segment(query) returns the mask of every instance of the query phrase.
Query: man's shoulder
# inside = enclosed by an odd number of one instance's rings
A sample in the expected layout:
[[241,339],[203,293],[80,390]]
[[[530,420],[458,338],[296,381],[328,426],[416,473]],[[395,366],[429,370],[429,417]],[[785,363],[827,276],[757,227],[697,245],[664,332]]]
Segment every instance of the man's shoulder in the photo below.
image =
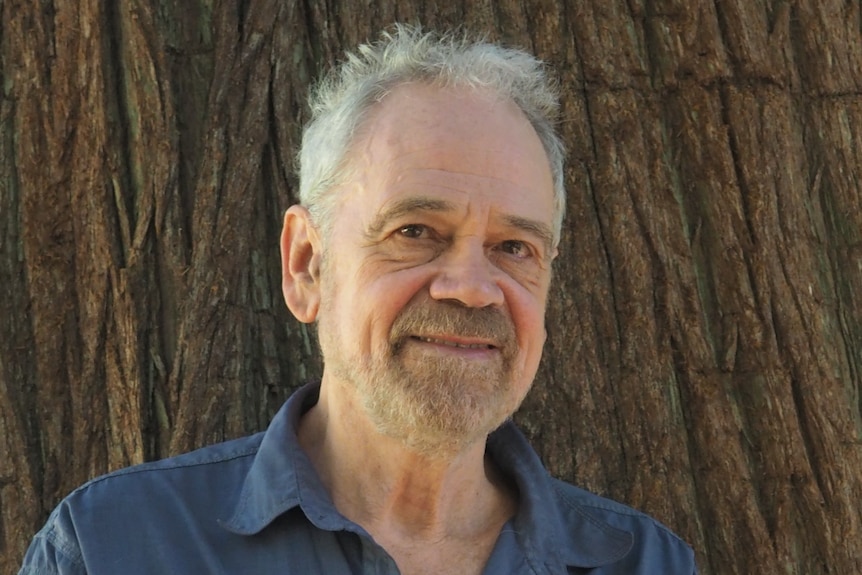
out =
[[229,516],[234,501],[260,444],[262,433],[205,447],[176,456],[123,468],[89,480],[70,493],[55,507],[44,526],[34,538],[20,573],[86,573],[87,557],[110,557],[139,552],[135,539],[149,540],[156,547],[173,532],[179,532],[181,523],[197,523],[193,530],[210,529]]
[[631,547],[627,559],[641,562],[645,561],[666,566],[669,562],[687,566],[685,570],[668,572],[692,573],[694,568],[694,558],[692,549],[687,543],[661,522],[647,514],[627,505],[598,495],[558,479],[551,479],[551,485],[557,497],[561,511],[566,521],[573,525],[586,520],[599,530],[613,529],[631,534]]
[[121,468],[89,480],[68,494],[59,504],[49,520],[49,524],[61,513],[73,518],[88,519],[137,515],[139,517],[169,513],[179,500],[189,507],[199,506],[205,508],[214,501],[223,501],[239,489],[258,450],[262,434],[256,434],[204,447],[174,456]]
[[596,494],[559,479],[551,478],[551,484],[559,499],[570,506],[584,512],[588,512],[612,521],[627,524],[643,525],[660,529],[672,533],[669,529],[660,522],[645,513],[627,505],[619,502]]
[[687,544],[656,519],[628,506],[551,477],[538,456],[515,425],[509,422],[489,436],[488,449],[494,461],[521,488],[521,509],[518,520],[521,531],[528,534],[525,539],[542,553],[558,556],[564,564],[582,568],[602,568],[601,573],[651,574],[661,573],[690,575],[695,572],[693,552]]
[[213,467],[227,467],[232,466],[240,468],[247,467],[259,448],[263,433],[255,434],[203,447],[177,455],[124,467],[91,479],[73,491],[67,498],[73,498],[78,494],[100,488],[118,487],[166,479],[172,483],[180,482],[185,474],[211,473]]

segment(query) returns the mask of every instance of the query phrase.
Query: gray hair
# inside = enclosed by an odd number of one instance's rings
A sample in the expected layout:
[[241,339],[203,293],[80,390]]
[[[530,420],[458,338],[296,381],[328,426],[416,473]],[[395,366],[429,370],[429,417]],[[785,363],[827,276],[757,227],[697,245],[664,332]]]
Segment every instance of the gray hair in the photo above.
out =
[[554,226],[555,244],[559,241],[565,207],[565,195],[563,166],[565,149],[554,128],[559,106],[556,87],[548,76],[543,63],[526,52],[451,34],[442,35],[406,25],[395,25],[393,32],[385,32],[377,43],[360,45],[356,53],[348,53],[346,60],[327,74],[312,93],[310,103],[312,116],[304,131],[299,156],[300,187],[299,198],[326,239],[329,235],[337,194],[326,193],[345,181],[348,150],[372,107],[398,85],[418,81],[439,85],[477,87],[489,89],[500,97],[514,102],[530,121],[546,151],[554,180]]

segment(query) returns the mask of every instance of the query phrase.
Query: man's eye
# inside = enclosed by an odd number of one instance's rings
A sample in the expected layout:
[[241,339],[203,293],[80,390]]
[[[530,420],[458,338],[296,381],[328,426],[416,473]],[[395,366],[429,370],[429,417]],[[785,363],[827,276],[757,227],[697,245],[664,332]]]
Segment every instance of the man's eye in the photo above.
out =
[[521,258],[529,257],[531,252],[527,244],[524,242],[517,240],[508,240],[500,243],[500,250],[505,253]]
[[399,233],[404,237],[413,239],[417,239],[427,235],[427,229],[425,226],[418,224],[409,224],[399,228]]

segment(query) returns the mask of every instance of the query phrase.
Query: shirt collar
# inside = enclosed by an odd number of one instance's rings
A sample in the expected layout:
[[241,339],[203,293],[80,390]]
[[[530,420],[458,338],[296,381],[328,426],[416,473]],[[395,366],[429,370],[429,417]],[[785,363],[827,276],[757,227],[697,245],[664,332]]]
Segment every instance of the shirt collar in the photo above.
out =
[[[562,565],[586,568],[592,568],[614,563],[629,553],[633,544],[633,534],[608,524],[559,488],[562,484],[551,478],[538,456],[523,435],[511,421],[507,421],[488,437],[487,451],[505,475],[513,478],[519,490],[519,509],[512,522],[524,548],[546,562],[555,557]],[[583,493],[586,497],[595,498],[592,494]]]
[[[526,553],[544,561],[554,556],[561,564],[580,567],[596,567],[619,561],[632,547],[633,535],[610,525],[591,514],[573,498],[564,496],[557,488],[529,443],[510,420],[489,436],[487,448],[489,454],[505,475],[513,478],[520,492],[519,510],[512,522]],[[296,391],[281,408],[266,431],[244,482],[232,516],[223,526],[238,534],[251,535],[261,531],[280,515],[297,506],[301,507],[308,520],[321,529],[364,531],[338,513],[310,461],[299,445],[296,431],[302,414],[317,402],[320,383],[311,383]]]
[[335,509],[330,497],[321,482],[309,459],[300,447],[297,435],[299,421],[304,412],[316,403],[319,391],[319,383],[310,383],[297,390],[278,411],[265,433],[244,482],[232,516],[223,526],[238,534],[251,535],[261,531],[280,515],[295,507],[300,506],[309,520],[319,527],[330,530],[339,528],[333,520]]

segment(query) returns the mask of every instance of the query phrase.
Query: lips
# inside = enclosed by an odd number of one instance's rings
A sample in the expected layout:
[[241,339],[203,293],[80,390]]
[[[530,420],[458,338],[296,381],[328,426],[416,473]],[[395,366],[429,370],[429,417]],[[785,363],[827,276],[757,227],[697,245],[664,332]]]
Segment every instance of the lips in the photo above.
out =
[[390,342],[393,354],[397,356],[406,342],[412,341],[475,353],[497,352],[501,354],[504,360],[514,358],[519,351],[513,323],[503,311],[496,307],[472,308],[447,302],[420,299],[407,305],[396,318],[390,332]]
[[455,348],[488,350],[495,349],[495,346],[485,343],[463,343],[446,339],[440,339],[432,337],[420,336],[412,336],[413,339],[427,343],[442,345]]

